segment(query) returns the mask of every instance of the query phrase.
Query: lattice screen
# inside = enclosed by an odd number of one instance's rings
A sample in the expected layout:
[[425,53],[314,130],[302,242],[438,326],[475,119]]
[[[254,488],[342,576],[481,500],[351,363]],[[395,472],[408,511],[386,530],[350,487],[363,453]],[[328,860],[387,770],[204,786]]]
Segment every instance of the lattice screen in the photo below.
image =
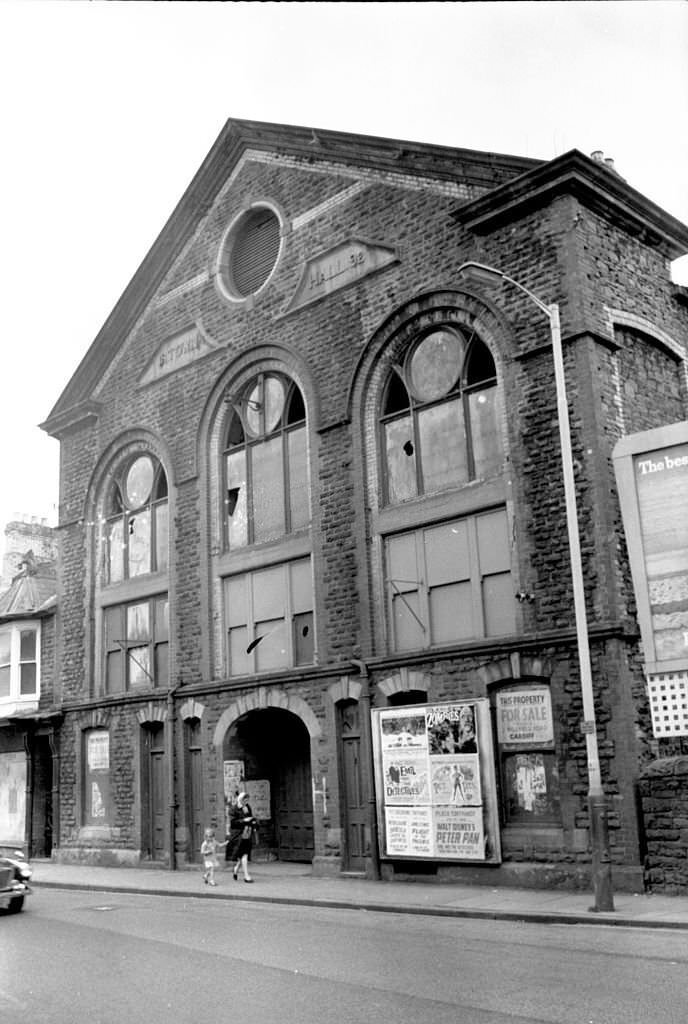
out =
[[675,672],[648,676],[648,687],[654,736],[657,738],[688,735],[688,672]]

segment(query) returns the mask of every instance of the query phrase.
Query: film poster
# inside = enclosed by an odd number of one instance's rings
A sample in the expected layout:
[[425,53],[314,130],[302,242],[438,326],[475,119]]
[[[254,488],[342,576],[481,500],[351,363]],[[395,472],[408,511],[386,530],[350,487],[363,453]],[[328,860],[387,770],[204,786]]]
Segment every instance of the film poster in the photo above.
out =
[[435,808],[435,824],[436,852],[439,857],[445,856],[454,859],[481,859],[484,855],[484,837],[482,807],[472,807],[440,806]]
[[388,808],[386,819],[386,839],[387,851],[388,855],[430,857],[433,853],[433,828],[431,807],[416,807],[400,806]]
[[476,721],[476,705],[469,702],[386,709],[379,712],[379,746],[382,772],[386,855],[391,856],[418,856],[452,859],[485,859],[485,842],[479,744]]

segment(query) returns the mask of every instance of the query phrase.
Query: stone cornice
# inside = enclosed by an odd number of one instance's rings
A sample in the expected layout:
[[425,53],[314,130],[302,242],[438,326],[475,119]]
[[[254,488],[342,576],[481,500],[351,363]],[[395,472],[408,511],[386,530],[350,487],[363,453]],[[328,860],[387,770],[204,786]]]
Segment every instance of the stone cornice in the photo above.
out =
[[84,401],[69,407],[57,414],[51,414],[50,418],[38,426],[55,438],[61,439],[96,422],[100,414],[102,404],[95,401]]
[[452,214],[455,220],[477,234],[486,234],[552,202],[556,198],[563,195],[574,196],[585,206],[670,259],[678,258],[688,252],[688,227],[669,214],[630,186],[614,172],[575,149],[555,159],[539,166],[460,207]]

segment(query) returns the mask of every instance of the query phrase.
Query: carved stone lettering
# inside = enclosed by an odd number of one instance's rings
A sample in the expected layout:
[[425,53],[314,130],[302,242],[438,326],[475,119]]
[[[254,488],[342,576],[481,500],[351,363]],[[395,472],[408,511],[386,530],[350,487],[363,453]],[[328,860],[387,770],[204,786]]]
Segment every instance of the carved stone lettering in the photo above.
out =
[[360,280],[366,276],[391,264],[398,261],[398,254],[394,248],[353,239],[306,260],[300,281],[288,306],[286,312],[302,307]]
[[147,385],[165,376],[194,362],[198,359],[217,350],[220,346],[213,342],[201,328],[195,327],[166,340],[157,351],[153,359],[149,364],[141,378],[140,385]]

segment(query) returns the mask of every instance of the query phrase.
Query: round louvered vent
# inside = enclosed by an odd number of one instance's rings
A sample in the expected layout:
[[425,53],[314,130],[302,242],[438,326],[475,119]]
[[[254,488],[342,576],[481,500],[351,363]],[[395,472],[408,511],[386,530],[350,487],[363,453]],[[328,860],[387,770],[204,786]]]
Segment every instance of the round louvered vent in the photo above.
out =
[[259,291],[268,280],[278,260],[280,249],[281,228],[279,218],[271,208],[262,206],[250,209],[237,220],[227,234],[220,258],[221,279],[225,290],[233,299],[245,299]]

